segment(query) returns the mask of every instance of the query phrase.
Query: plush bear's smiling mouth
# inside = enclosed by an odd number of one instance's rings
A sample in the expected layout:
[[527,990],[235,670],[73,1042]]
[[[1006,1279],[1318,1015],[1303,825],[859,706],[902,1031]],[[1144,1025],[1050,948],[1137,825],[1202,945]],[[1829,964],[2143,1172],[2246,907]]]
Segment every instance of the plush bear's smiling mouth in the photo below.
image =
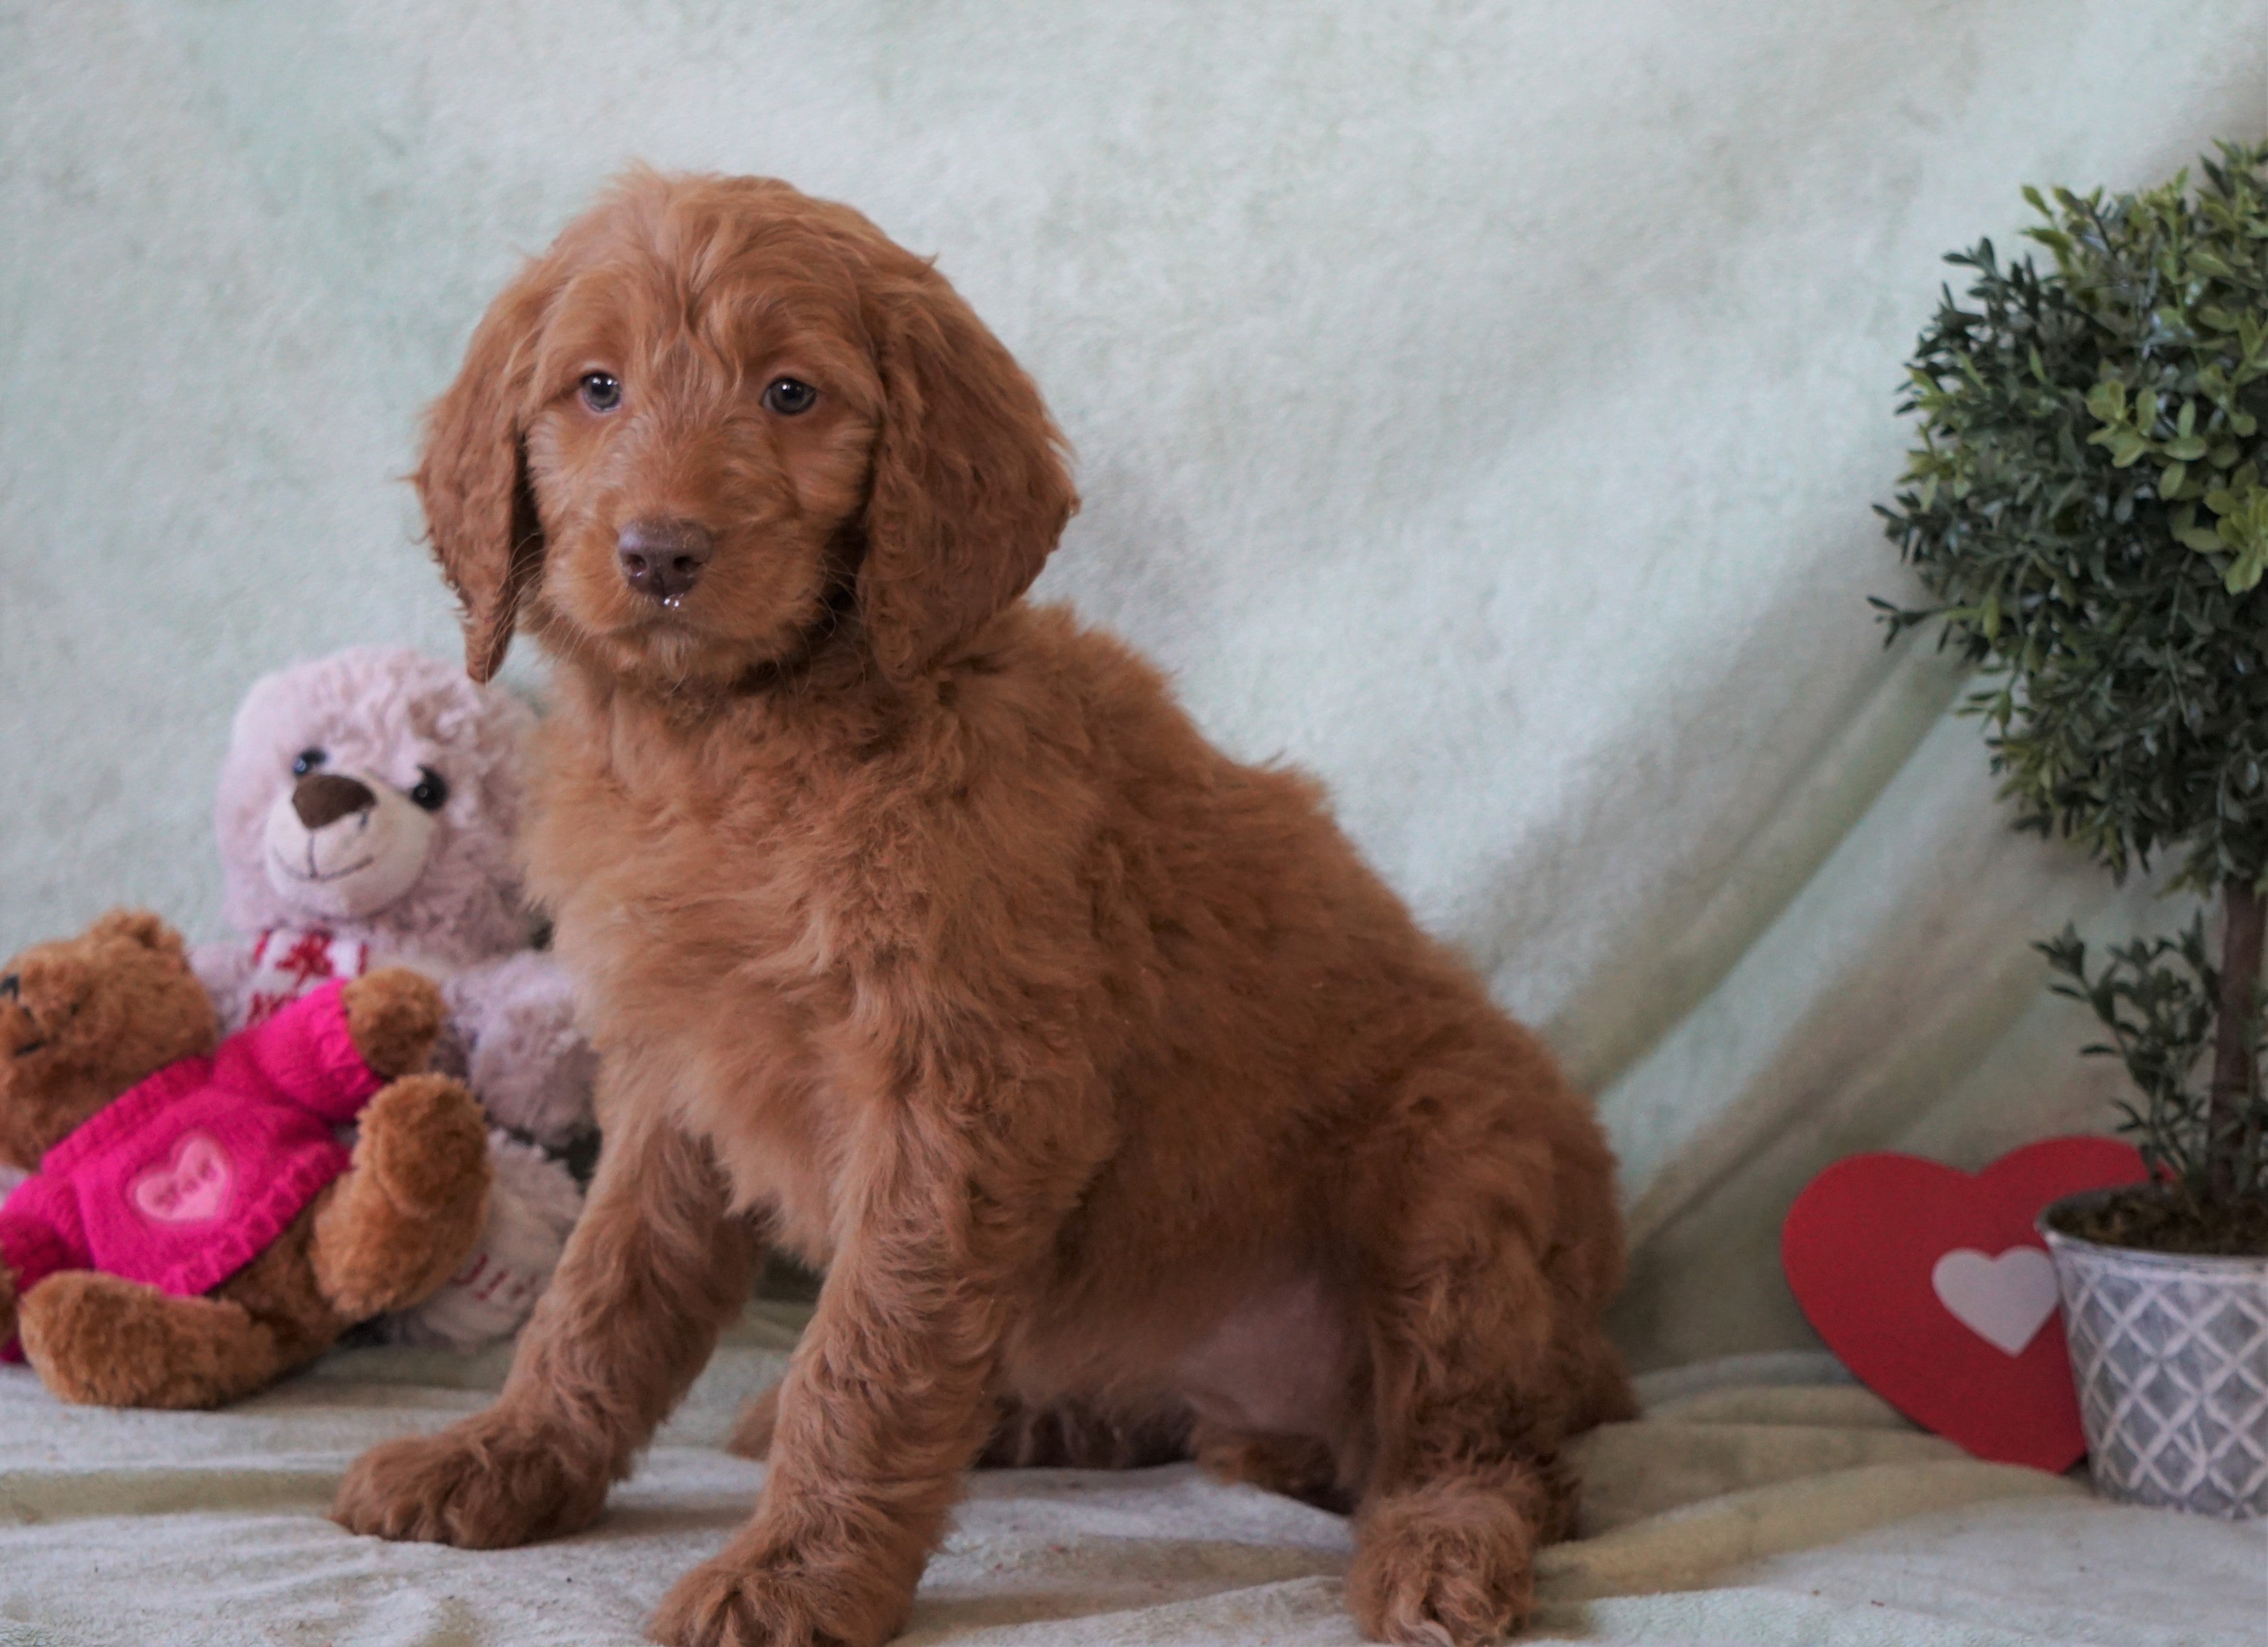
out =
[[[369,868],[377,861],[376,855],[368,856],[343,868],[328,872],[318,872],[311,868],[305,872],[293,868],[282,853],[270,849],[276,868],[283,873],[301,883],[318,884],[338,881]],[[309,855],[312,864],[313,851],[312,840],[309,848]]]
[[291,910],[290,920],[303,924],[368,919],[390,906],[417,883],[441,827],[434,810],[376,774],[340,762],[276,794],[262,831],[266,877]]
[[[31,1038],[20,1040],[9,1048],[9,1056],[18,1059],[29,1056],[48,1047],[53,1039],[52,1032],[43,1033],[39,1019],[21,999],[19,977],[14,973],[0,979],[0,1001],[8,1009],[7,1016],[19,1021],[19,1024],[11,1024],[9,1028],[28,1030]],[[77,1008],[75,1005],[63,1014],[65,1022],[76,1015]]]

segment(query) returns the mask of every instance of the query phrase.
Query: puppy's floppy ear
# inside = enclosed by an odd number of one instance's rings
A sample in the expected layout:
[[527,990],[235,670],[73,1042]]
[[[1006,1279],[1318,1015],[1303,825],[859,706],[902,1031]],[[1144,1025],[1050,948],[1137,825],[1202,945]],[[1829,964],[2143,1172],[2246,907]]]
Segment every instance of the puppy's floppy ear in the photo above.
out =
[[546,259],[531,265],[495,299],[475,329],[456,380],[428,412],[421,460],[414,477],[425,512],[435,558],[460,601],[468,675],[486,683],[501,665],[512,639],[519,605],[540,575],[544,547],[541,527],[528,485],[523,434],[531,392],[538,335],[557,282]]
[[1062,454],[1062,441],[1031,380],[942,277],[925,268],[874,294],[868,310],[886,400],[865,518],[866,545],[856,589],[862,624],[879,665],[894,679],[909,680],[1023,592],[1037,575],[1078,502]]

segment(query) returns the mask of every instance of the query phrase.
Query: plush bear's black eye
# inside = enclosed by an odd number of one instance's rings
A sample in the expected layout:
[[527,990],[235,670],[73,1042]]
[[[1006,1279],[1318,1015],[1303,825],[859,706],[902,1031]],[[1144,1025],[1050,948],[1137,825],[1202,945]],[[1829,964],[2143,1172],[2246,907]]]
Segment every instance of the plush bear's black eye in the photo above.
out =
[[325,764],[328,759],[327,752],[321,749],[311,747],[299,752],[292,762],[291,770],[295,776],[303,777]]
[[582,401],[588,409],[596,413],[609,412],[619,406],[622,395],[620,380],[609,373],[593,372],[585,374],[579,380],[578,387]]
[[818,391],[811,385],[788,376],[772,381],[766,388],[763,398],[767,407],[781,415],[794,416],[808,410],[816,399]]
[[448,786],[440,775],[429,767],[420,767],[420,780],[409,793],[413,802],[428,812],[439,810],[446,803],[449,794]]
[[13,1001],[18,999],[20,986],[19,975],[12,973],[0,978],[0,999]]

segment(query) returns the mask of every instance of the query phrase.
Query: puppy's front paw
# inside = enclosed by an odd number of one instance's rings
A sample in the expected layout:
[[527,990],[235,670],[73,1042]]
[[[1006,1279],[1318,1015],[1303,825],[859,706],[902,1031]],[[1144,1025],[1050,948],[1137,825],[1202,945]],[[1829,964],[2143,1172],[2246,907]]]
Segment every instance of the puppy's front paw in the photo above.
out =
[[842,1585],[840,1565],[824,1561],[810,1564],[788,1557],[751,1562],[728,1552],[693,1569],[669,1592],[649,1626],[649,1636],[666,1647],[880,1647],[902,1628],[908,1608],[902,1599],[856,1593],[856,1587]]
[[587,1466],[545,1431],[511,1431],[489,1422],[483,1414],[433,1435],[383,1444],[364,1453],[350,1467],[335,1499],[330,1518],[352,1532],[398,1540],[437,1542],[475,1549],[501,1548],[578,1531],[598,1517],[608,1487],[606,1470]]

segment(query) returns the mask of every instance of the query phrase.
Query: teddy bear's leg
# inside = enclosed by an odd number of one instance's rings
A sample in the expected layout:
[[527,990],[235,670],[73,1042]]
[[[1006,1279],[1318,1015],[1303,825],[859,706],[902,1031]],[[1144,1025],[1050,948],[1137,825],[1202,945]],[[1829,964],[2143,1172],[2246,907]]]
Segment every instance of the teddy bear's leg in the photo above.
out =
[[415,1304],[441,1284],[468,1257],[482,1226],[491,1175],[483,1118],[475,1102],[461,1084],[446,1077],[420,1075],[398,1081],[378,1094],[362,1113],[352,1166],[328,1191],[316,1213],[312,1259],[320,1293],[342,1317],[354,1321]]
[[259,1390],[285,1369],[276,1333],[236,1303],[210,1296],[177,1297],[144,1284],[94,1272],[69,1270],[51,1276],[34,1287],[21,1302],[19,1331],[26,1359],[53,1394],[73,1403],[126,1407],[197,1408],[216,1406]]

